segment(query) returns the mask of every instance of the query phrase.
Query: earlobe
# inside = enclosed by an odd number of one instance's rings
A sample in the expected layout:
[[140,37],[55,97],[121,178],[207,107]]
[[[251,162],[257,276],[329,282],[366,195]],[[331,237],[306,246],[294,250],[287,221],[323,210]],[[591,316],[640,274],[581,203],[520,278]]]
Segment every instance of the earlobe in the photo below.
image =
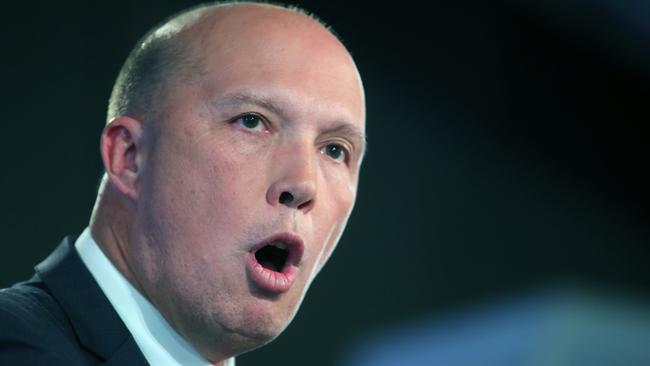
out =
[[103,164],[108,176],[110,184],[127,197],[135,201],[138,197],[138,184],[142,152],[142,148],[143,127],[141,122],[132,118],[124,116],[121,116],[114,119],[107,124],[101,135],[100,148]]

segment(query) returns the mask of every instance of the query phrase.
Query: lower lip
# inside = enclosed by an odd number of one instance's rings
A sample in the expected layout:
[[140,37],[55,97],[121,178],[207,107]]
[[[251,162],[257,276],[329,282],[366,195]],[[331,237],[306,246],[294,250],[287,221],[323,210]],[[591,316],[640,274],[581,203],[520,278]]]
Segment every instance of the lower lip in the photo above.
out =
[[297,274],[297,267],[293,265],[287,265],[281,272],[273,271],[262,266],[257,260],[254,252],[249,252],[247,259],[247,267],[248,273],[254,283],[262,289],[272,292],[280,293],[288,291],[295,281]]

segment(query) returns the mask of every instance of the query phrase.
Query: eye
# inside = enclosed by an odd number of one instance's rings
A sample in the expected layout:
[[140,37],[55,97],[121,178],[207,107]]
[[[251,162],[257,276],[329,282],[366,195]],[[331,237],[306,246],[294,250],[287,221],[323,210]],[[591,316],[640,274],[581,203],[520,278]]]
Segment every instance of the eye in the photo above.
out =
[[346,162],[348,159],[348,153],[344,146],[340,144],[336,143],[331,143],[326,145],[326,146],[322,148],[321,153],[325,154],[334,160],[340,162]]
[[240,126],[245,129],[256,132],[263,132],[266,128],[263,117],[253,113],[248,113],[239,116],[232,120],[232,122]]

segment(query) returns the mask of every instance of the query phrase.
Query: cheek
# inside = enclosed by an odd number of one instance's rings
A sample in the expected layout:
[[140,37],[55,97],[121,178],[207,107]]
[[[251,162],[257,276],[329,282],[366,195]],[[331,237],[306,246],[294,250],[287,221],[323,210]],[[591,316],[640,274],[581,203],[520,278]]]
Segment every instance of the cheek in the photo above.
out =
[[323,244],[317,256],[316,265],[314,269],[318,272],[330,257],[336,246],[345,228],[348,219],[354,205],[356,194],[356,185],[351,183],[349,179],[345,179],[338,175],[338,179],[333,178],[325,184],[327,199],[323,199],[323,207],[319,215],[315,220],[317,226],[319,221],[322,225],[318,226],[317,240]]
[[319,184],[323,201],[323,210],[325,217],[325,222],[330,223],[329,227],[342,223],[343,228],[347,219],[353,208],[356,198],[357,182],[357,178],[351,174],[348,170],[340,166],[334,165],[328,162],[322,162],[322,175]]
[[[138,263],[153,263],[147,274],[151,281],[167,287],[167,291],[177,291],[180,295],[196,299],[209,295],[214,288],[231,291],[228,287],[232,277],[243,276],[243,268],[238,268],[233,260],[244,247],[247,223],[250,215],[241,199],[243,193],[238,189],[254,179],[234,173],[239,165],[238,161],[223,153],[202,150],[192,155],[171,157],[161,162],[159,168],[152,172],[149,195],[144,197],[142,218],[146,223],[145,238],[142,255],[148,257]],[[204,278],[212,278],[207,283]]]
[[160,207],[156,210],[165,215],[164,222],[178,232],[171,236],[187,240],[197,239],[197,246],[213,246],[216,239],[232,243],[246,240],[248,223],[253,223],[261,202],[264,202],[266,191],[263,173],[269,157],[262,153],[268,150],[256,143],[236,143],[235,139],[242,136],[221,133],[221,140],[214,139],[214,134],[199,137],[192,142],[193,148],[185,151],[181,154],[169,154],[156,175],[157,185],[155,201]]
[[166,158],[161,153],[161,160],[154,168],[150,178],[151,182],[147,184],[150,188],[143,198],[144,214],[152,223],[150,231],[162,243],[174,244],[181,240],[195,244],[203,232],[208,232],[210,228],[219,227],[226,225],[222,221],[228,219],[228,215],[215,215],[218,207],[214,204],[229,196],[227,179],[223,179],[225,176],[219,172],[220,168],[200,160],[194,160],[177,155]]

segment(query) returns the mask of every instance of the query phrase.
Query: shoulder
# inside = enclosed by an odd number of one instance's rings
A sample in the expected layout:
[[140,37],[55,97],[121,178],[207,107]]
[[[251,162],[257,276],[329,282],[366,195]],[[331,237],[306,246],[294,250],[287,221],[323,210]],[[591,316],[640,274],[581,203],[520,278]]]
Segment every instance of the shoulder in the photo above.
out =
[[7,330],[12,330],[18,334],[26,331],[30,334],[39,333],[56,333],[60,335],[72,335],[72,330],[65,314],[57,302],[38,279],[36,276],[32,280],[19,283],[9,288],[0,289],[0,323],[2,327],[0,331],[0,339],[13,334]]
[[29,281],[17,284],[9,288],[0,289],[0,364],[22,365],[51,364],[73,364],[66,358],[74,349],[76,344],[74,332],[63,310],[38,279],[35,278]]

